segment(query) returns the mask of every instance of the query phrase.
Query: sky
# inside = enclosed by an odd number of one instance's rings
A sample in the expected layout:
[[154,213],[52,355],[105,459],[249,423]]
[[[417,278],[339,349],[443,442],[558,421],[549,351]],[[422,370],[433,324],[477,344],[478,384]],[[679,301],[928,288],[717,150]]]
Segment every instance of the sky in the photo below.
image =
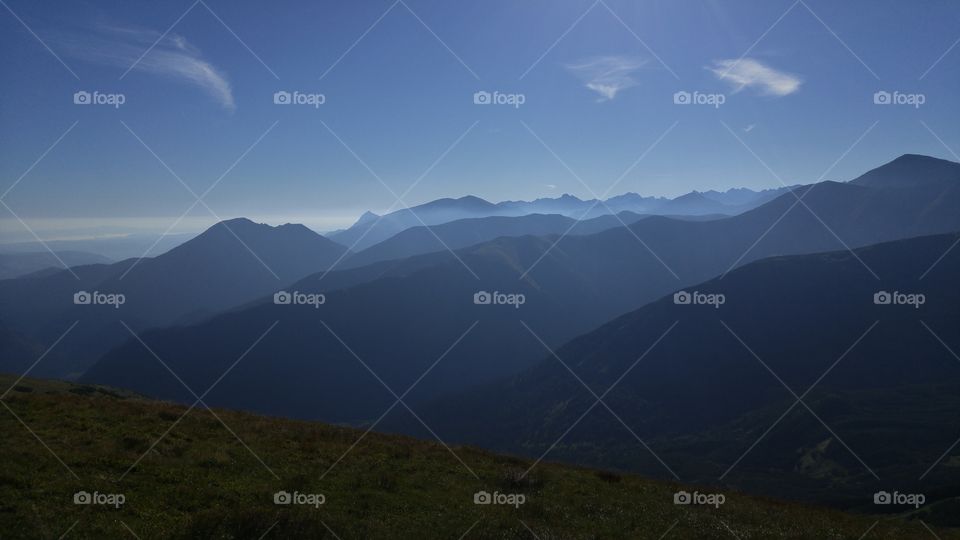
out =
[[498,0],[479,2],[436,0],[230,2],[222,0],[152,2],[2,0],[0,22],[0,240],[61,237],[73,230],[191,232],[220,219],[244,216],[269,223],[300,222],[322,231],[348,225],[367,209],[378,213],[443,197],[475,195],[494,201],[555,197],[567,192],[582,198],[631,192],[662,196],[735,187],[759,189],[824,180],[847,180],[907,152],[960,161],[960,77],[960,4],[952,1],[829,0],[768,0],[725,2],[706,0]]

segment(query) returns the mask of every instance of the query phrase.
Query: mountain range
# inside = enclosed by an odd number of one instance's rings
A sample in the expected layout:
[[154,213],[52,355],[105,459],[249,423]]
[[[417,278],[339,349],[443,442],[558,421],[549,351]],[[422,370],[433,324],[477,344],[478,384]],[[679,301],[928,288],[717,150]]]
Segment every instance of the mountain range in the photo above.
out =
[[[114,263],[76,266],[71,269],[0,282],[1,325],[29,340],[49,345],[62,338],[49,358],[37,365],[35,373],[61,377],[82,372],[108,350],[131,337],[126,326],[133,330],[197,320],[262,296],[320,269],[328,267],[345,255],[347,249],[300,225],[267,226],[244,219],[234,219],[217,224],[198,236],[157,257],[126,260]],[[123,294],[123,305],[77,305],[74,294],[83,293]],[[36,359],[5,357],[0,368],[13,372],[24,369]],[[74,322],[76,326],[64,335]]]
[[[954,430],[940,427],[952,424],[960,405],[960,359],[953,353],[960,345],[960,251],[950,249],[960,241],[957,233],[908,239],[845,251],[763,259],[685,290],[686,294],[724,297],[719,304],[678,303],[673,293],[567,343],[553,353],[544,350],[541,363],[516,377],[420,409],[423,419],[444,439],[520,454],[669,477],[751,491],[870,509],[870,495],[880,489],[918,490],[941,498],[960,497]],[[420,424],[410,424],[405,430],[419,434]],[[864,264],[872,267],[879,280],[865,271]]]
[[[308,276],[288,288],[302,294],[325,294],[323,305],[275,305],[270,297],[195,325],[149,331],[142,338],[188,385],[205,389],[265,331],[276,325],[209,397],[212,403],[273,414],[338,422],[372,422],[395,398],[380,381],[399,394],[430,369],[411,392],[409,400],[420,403],[524,371],[542,358],[543,343],[554,347],[682,287],[696,284],[763,257],[831,251],[909,237],[960,230],[960,183],[918,178],[918,187],[906,191],[831,182],[802,187],[741,215],[710,221],[686,221],[656,216],[588,235],[503,237],[452,252],[444,251]],[[86,381],[124,387],[166,399],[186,399],[183,387],[138,341],[132,340],[105,355],[85,376]],[[523,306],[475,305],[473,295],[482,291],[525,295]],[[868,263],[859,268],[868,279],[876,272]],[[266,380],[274,392],[267,396],[259,391]]]
[[241,218],[225,221],[159,256],[49,269],[0,282],[0,371],[110,385],[159,399],[223,407],[468,443],[537,459],[564,461],[875,512],[867,495],[879,489],[921,489],[943,504],[960,494],[950,423],[960,408],[960,365],[951,351],[960,348],[957,282],[960,255],[960,163],[907,154],[847,182],[826,182],[768,191],[695,192],[669,201],[629,194],[607,200],[601,211],[574,197],[493,204],[478,198],[445,199],[385,216],[366,214],[352,228],[326,237],[297,224],[272,227]]
[[672,199],[628,193],[602,200],[583,200],[568,194],[555,198],[543,198],[532,201],[508,201],[492,203],[475,196],[468,196],[455,199],[440,199],[420,205],[391,212],[381,216],[367,211],[349,228],[329,233],[328,237],[349,247],[353,251],[361,251],[412,227],[436,225],[462,219],[502,216],[518,217],[533,214],[556,214],[582,220],[620,213],[690,216],[721,215],[734,215],[758,206],[786,192],[791,188],[779,188],[756,191],[738,187],[724,192],[712,191],[701,193],[696,191]]

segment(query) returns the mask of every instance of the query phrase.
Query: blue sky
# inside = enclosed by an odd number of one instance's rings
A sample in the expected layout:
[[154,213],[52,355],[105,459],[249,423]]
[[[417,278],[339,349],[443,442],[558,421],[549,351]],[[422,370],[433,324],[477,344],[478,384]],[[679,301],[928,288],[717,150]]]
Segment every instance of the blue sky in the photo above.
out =
[[[549,0],[470,2],[426,0],[343,2],[169,2],[4,0],[0,19],[0,188],[4,204],[43,236],[56,236],[54,229],[97,226],[162,231],[191,207],[197,195],[217,183],[201,203],[174,230],[193,230],[221,217],[247,216],[270,222],[300,221],[321,230],[349,224],[362,210],[386,211],[415,182],[403,199],[410,206],[440,197],[474,194],[494,201],[571,194],[586,198],[603,193],[629,169],[608,195],[631,191],[652,195],[678,195],[694,189],[761,188],[826,179],[845,180],[906,152],[950,158],[960,150],[960,77],[960,5],[950,1],[901,2],[889,1],[689,1]],[[124,95],[121,106],[73,104],[77,91]],[[325,96],[320,106],[274,104],[277,90]],[[523,105],[473,103],[477,91],[522,94]],[[723,105],[676,105],[674,93],[722,94]],[[874,104],[876,91],[922,96],[922,106]],[[0,205],[0,237],[26,233],[10,212]]]

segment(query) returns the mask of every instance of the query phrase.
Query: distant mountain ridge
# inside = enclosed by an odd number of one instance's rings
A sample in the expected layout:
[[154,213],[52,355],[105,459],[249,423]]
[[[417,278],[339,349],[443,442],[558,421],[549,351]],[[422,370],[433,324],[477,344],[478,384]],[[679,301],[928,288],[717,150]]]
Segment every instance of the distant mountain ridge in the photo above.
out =
[[[189,327],[157,330],[143,338],[194,386],[205,387],[248,346],[239,336],[254,337],[279,320],[277,327],[208,398],[214,403],[269,413],[338,422],[368,422],[391,403],[391,396],[326,328],[330,328],[391,387],[406,388],[477,320],[478,324],[408,396],[415,403],[521,371],[542,357],[542,346],[520,322],[536,330],[544,343],[555,346],[683,286],[696,284],[761,258],[832,251],[921,235],[960,230],[960,183],[935,189],[887,190],[832,181],[803,187],[737,216],[709,221],[691,221],[652,216],[590,235],[503,237],[450,252],[444,250],[403,259],[382,261],[351,269],[309,276],[291,286],[292,291],[326,294],[326,303],[318,308],[274,305],[271,297]],[[171,399],[186,399],[177,382],[157,366],[140,344],[131,341],[103,357],[85,376],[88,381],[132,388],[149,395]],[[475,305],[470,299],[479,291],[525,294],[523,308]],[[268,398],[253,390],[266,379],[277,392]]]
[[66,250],[51,252],[45,251],[0,253],[0,279],[7,279],[19,277],[41,271],[54,271],[68,267],[89,264],[104,264],[112,262],[109,258],[93,253]]
[[[273,227],[240,218],[217,223],[194,238],[157,257],[126,260],[110,264],[86,265],[37,276],[0,282],[0,306],[8,325],[13,329],[42,343],[52,343],[75,321],[80,321],[58,346],[53,357],[37,366],[38,373],[61,377],[80,371],[112,346],[130,337],[120,320],[135,330],[195,320],[260,297],[314,272],[327,268],[346,254],[346,248],[300,225],[289,224]],[[74,305],[74,294],[81,291],[124,294],[125,302],[121,308],[104,305]],[[6,358],[0,368],[11,372],[25,360]],[[56,357],[70,358],[65,364],[58,363]]]
[[516,217],[533,214],[557,214],[576,219],[589,219],[622,212],[639,214],[680,215],[697,216],[715,214],[734,215],[750,209],[786,192],[788,188],[776,188],[757,192],[744,188],[724,192],[692,193],[672,199],[642,196],[635,193],[628,193],[608,198],[602,203],[596,200],[583,200],[568,194],[555,198],[541,198],[531,201],[508,201],[492,203],[475,196],[439,199],[407,209],[398,210],[382,216],[367,211],[349,228],[328,233],[328,237],[358,252],[412,227],[435,225],[461,219],[500,216]]

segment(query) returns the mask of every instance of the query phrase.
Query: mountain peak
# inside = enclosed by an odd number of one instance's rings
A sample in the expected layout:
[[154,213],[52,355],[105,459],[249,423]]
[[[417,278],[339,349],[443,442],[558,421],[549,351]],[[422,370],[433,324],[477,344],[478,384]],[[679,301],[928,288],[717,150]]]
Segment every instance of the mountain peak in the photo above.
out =
[[353,226],[361,226],[375,221],[381,217],[377,214],[370,211],[365,211],[356,221]]
[[879,188],[895,188],[914,187],[920,185],[948,181],[960,181],[960,163],[924,155],[914,154],[904,154],[885,164],[871,170],[850,182],[851,184]]

